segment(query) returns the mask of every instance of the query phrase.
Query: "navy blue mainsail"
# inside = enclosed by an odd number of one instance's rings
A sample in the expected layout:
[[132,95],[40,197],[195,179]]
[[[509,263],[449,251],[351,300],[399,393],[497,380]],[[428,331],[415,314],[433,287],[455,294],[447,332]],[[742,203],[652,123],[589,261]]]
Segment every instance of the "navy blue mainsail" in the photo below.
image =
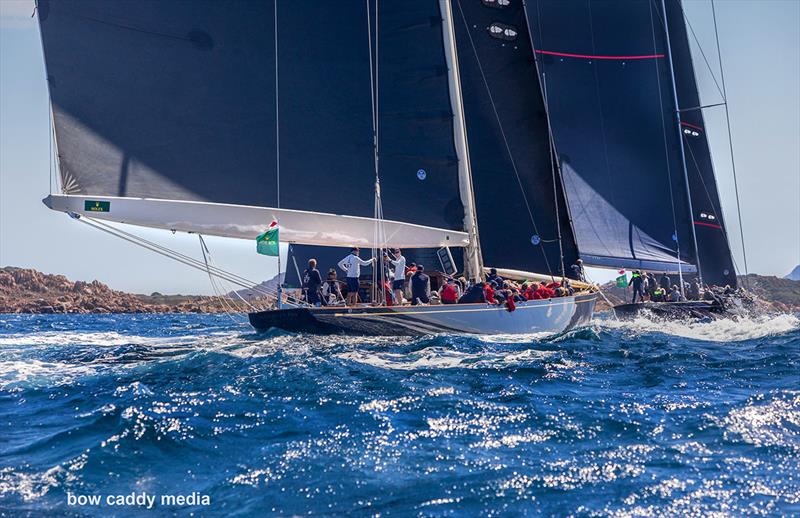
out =
[[533,0],[527,3],[526,12],[550,119],[578,247],[582,257],[588,264],[675,270],[679,260],[694,264],[695,258],[673,92],[663,20],[654,3],[616,0],[581,1],[569,0]]
[[[183,2],[146,0],[39,0],[38,8],[54,116],[63,189],[66,193],[201,201],[306,210],[372,217],[374,165],[371,79],[378,73],[383,217],[442,228],[461,229],[463,224],[439,3],[435,0],[381,4],[378,22],[362,0],[327,2],[281,2],[236,0]],[[375,32],[381,34],[375,60]],[[371,73],[370,57],[380,66]],[[278,55],[276,79],[276,26]]]

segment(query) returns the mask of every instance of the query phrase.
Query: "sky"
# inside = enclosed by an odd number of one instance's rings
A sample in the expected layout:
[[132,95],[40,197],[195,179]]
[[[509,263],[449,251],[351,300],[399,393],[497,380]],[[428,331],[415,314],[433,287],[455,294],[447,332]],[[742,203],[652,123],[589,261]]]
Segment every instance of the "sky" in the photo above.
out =
[[[46,207],[40,202],[50,191],[51,177],[48,98],[41,44],[31,0],[0,0],[0,266],[17,266],[66,275],[73,280],[101,280],[115,289],[140,293],[211,294],[212,290],[207,275],[92,229]],[[784,276],[800,263],[800,0],[716,0],[716,6],[749,271],[767,275]],[[737,267],[744,269],[724,109],[712,108],[704,112],[725,217]],[[706,0],[684,0],[686,14],[700,44],[692,42],[695,66],[703,104],[714,104],[723,100],[699,52],[699,46],[705,52],[716,80],[720,79],[710,2]],[[215,265],[257,281],[273,277],[278,269],[276,259],[255,254],[253,242],[219,238],[206,238]],[[197,236],[136,228],[135,233],[186,254],[201,258]],[[617,275],[614,271],[590,269],[592,280],[605,281]]]

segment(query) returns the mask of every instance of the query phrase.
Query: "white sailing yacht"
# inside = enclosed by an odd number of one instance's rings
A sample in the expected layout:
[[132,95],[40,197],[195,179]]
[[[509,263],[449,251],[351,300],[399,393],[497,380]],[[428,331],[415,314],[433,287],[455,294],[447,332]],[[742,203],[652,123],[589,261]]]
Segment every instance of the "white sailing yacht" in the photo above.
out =
[[[140,2],[136,3],[69,0],[37,4],[48,76],[60,186],[44,200],[47,206],[113,233],[105,220],[173,231],[255,240],[273,220],[279,222],[282,241],[299,246],[463,250],[463,273],[473,281],[484,277],[484,262],[516,270],[518,278],[559,280],[578,254],[546,118],[525,121],[545,109],[530,39],[511,26],[471,23],[460,2],[426,0],[398,3],[347,0],[340,2]],[[249,314],[256,329],[279,328],[299,332],[371,334],[478,333],[557,333],[590,322],[597,296],[588,289],[571,296],[518,303],[514,311],[488,304],[311,308],[298,303],[285,305],[279,293],[277,307]],[[511,72],[535,88],[516,99],[497,98],[485,69],[502,59],[516,63]],[[482,1],[480,17],[519,17],[525,6]],[[236,276],[204,263],[209,275],[235,280]],[[480,55],[488,49],[499,53],[495,61]],[[184,256],[177,259],[196,268],[199,262]],[[469,80],[470,99],[464,97],[463,81]],[[171,256],[162,246],[153,251]]]

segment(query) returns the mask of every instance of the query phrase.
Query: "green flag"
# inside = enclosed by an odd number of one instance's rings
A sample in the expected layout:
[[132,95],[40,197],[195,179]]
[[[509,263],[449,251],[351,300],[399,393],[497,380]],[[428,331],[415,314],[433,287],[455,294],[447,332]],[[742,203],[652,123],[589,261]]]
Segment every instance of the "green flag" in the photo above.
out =
[[257,252],[260,254],[270,256],[279,256],[279,228],[276,221],[273,221],[265,232],[259,235],[256,240],[257,244]]
[[621,288],[625,288],[628,286],[628,282],[626,274],[623,273],[623,274],[616,278],[616,287]]

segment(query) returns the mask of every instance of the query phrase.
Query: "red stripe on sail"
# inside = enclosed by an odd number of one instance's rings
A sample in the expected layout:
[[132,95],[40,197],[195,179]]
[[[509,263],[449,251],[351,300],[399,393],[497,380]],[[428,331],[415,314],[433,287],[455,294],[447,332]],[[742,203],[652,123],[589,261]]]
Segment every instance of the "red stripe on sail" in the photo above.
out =
[[705,131],[701,127],[688,123],[682,121],[681,124],[681,125],[695,129],[701,131]]
[[540,54],[574,58],[608,60],[629,60],[652,59],[663,58],[665,54],[641,55],[591,55],[567,53],[558,52],[541,50],[535,50],[536,53]]
[[697,225],[705,226],[721,230],[723,228],[719,225],[713,224],[705,222],[698,221],[694,221],[694,224]]

